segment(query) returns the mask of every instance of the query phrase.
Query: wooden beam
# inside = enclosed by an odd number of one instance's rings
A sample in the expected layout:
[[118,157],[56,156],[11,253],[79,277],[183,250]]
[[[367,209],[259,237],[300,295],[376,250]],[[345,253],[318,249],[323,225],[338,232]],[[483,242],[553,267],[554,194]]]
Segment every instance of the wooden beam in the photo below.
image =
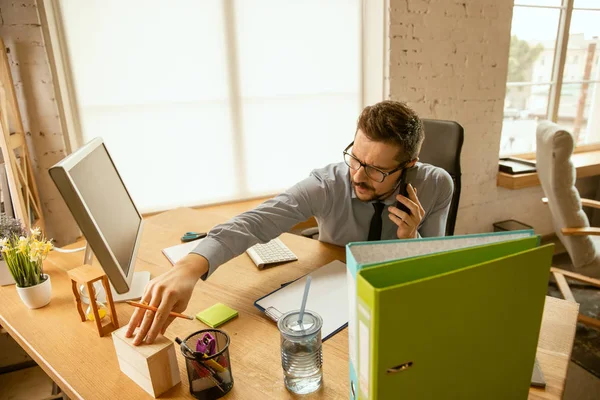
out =
[[594,327],[597,329],[600,329],[600,320],[581,314],[578,314],[578,321],[586,325]]
[[[7,172],[11,194],[13,201],[17,206],[12,208],[16,210],[15,214],[28,229],[35,225],[44,230],[45,224],[40,199],[27,144],[21,115],[19,107],[5,44],[0,37],[0,83],[2,90],[0,97],[1,105],[2,133],[0,139],[3,143],[2,147],[5,163],[12,170]],[[11,124],[16,131],[11,134],[10,129]]]
[[565,299],[565,300],[570,301],[576,303],[576,301],[564,276],[559,272],[553,271],[553,274],[555,278],[558,285],[560,291]]
[[556,272],[561,274],[572,279],[589,284],[593,286],[600,287],[600,279],[593,278],[591,277],[574,272],[560,269],[559,268],[551,267],[551,272]]
[[594,227],[582,227],[578,228],[563,228],[561,231],[563,235],[570,236],[579,236],[596,235],[600,235],[600,228]]

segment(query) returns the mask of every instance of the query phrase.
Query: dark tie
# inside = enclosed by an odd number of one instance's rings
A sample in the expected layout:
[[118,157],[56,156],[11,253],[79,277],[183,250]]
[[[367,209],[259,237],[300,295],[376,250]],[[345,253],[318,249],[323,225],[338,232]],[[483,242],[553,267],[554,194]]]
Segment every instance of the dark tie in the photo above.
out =
[[375,210],[374,214],[371,220],[369,232],[368,237],[368,241],[376,241],[381,239],[382,223],[382,212],[384,208],[385,204],[381,202],[372,203]]

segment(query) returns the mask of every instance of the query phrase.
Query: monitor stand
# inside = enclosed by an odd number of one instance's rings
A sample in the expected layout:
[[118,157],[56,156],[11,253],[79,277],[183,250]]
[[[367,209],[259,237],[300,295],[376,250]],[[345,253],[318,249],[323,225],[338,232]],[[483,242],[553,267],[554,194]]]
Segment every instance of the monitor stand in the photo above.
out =
[[[137,300],[142,297],[146,286],[149,282],[151,278],[150,272],[146,271],[136,271],[133,276],[129,291],[121,294],[117,293],[109,279],[109,282],[114,303],[129,301],[127,300]],[[106,294],[101,282],[95,282],[94,286],[97,296],[96,300],[103,303],[106,303]],[[86,248],[84,258],[84,264],[92,265],[93,257],[93,253],[90,246],[86,244]],[[89,298],[87,290],[80,288],[81,300],[84,304],[89,304]]]

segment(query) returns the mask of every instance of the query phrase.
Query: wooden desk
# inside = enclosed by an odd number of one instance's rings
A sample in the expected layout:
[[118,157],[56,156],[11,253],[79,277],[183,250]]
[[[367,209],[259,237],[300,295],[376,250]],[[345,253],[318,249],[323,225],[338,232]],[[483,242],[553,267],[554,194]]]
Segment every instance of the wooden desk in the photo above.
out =
[[[53,290],[51,303],[43,309],[28,310],[19,299],[14,286],[0,287],[0,323],[62,389],[73,399],[150,398],[144,391],[120,372],[111,337],[99,338],[92,322],[83,323],[79,321],[66,271],[81,262],[83,254],[68,254],[52,253],[44,265],[51,277]],[[278,329],[252,305],[257,298],[277,288],[283,283],[299,277],[335,259],[345,260],[345,249],[285,233],[280,239],[299,256],[299,261],[269,269],[259,271],[245,254],[220,267],[208,281],[198,283],[186,312],[191,315],[217,302],[224,302],[239,311],[239,317],[222,327],[231,337],[231,359],[235,385],[227,399],[257,399],[294,398],[284,387],[280,361]],[[562,393],[573,340],[578,307],[563,300],[547,298],[538,356],[548,383],[547,391],[531,389],[530,399],[559,399]],[[206,230],[225,219],[220,215],[186,209],[179,209],[151,217],[145,226],[136,269],[150,271],[154,277],[171,267],[159,249],[178,243],[182,232],[190,230]],[[324,343],[324,384],[320,392],[302,398],[336,399],[348,398],[348,338],[345,330]],[[167,330],[166,336],[173,340],[175,336],[183,337],[205,327],[201,322],[177,319]],[[178,358],[182,382],[160,398],[190,398],[184,360],[178,351]],[[132,307],[124,304],[116,304],[118,316],[122,325],[126,323],[133,312]]]
[[[582,178],[599,175],[600,175],[600,150],[595,151],[589,151],[573,154],[571,158],[572,161],[576,170],[576,178]],[[497,186],[498,186],[514,190],[541,185],[539,179],[537,172],[515,175],[499,172],[497,176]]]

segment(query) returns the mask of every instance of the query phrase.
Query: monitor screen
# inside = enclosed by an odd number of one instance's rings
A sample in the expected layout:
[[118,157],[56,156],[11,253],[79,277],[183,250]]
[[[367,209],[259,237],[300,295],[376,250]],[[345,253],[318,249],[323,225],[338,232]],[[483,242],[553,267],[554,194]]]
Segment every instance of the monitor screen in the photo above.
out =
[[129,276],[129,269],[132,264],[138,231],[142,220],[119,175],[104,145],[97,147],[84,157],[71,168],[69,174],[84,203],[96,224],[99,231],[110,248],[124,274]]

